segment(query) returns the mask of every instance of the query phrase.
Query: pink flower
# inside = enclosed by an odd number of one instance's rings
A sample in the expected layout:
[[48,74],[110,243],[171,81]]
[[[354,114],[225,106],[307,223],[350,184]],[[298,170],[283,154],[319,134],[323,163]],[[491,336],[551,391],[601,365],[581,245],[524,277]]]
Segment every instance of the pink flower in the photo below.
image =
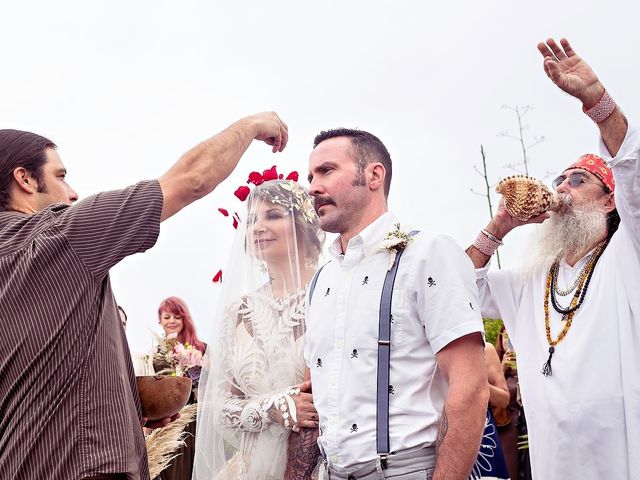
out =
[[177,354],[179,360],[180,356],[181,356],[186,354],[186,350],[183,344],[178,342],[174,347],[173,352],[174,350],[174,354]]
[[173,355],[177,362],[177,365],[184,368],[188,370],[189,368],[198,367],[202,365],[202,353],[198,350],[190,346],[185,347],[182,343],[177,343],[173,350]]

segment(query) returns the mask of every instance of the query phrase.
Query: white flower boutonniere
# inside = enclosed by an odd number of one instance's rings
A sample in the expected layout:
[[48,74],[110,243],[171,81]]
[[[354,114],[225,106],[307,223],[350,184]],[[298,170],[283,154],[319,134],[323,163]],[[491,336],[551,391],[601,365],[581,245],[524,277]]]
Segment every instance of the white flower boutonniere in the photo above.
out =
[[413,238],[410,234],[400,230],[400,223],[395,223],[395,229],[387,233],[384,240],[380,243],[380,250],[389,252],[391,255],[388,271],[392,269],[395,262],[398,251],[404,250]]

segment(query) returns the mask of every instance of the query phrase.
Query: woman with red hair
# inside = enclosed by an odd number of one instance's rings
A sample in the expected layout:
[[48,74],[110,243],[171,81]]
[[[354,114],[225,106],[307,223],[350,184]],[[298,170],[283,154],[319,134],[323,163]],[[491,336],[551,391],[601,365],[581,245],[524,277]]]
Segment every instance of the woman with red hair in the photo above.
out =
[[[193,320],[186,303],[178,297],[173,296],[161,301],[158,310],[158,320],[164,331],[165,339],[173,338],[178,343],[186,347],[190,346],[199,352],[198,356],[204,355],[207,346],[198,338]],[[188,434],[185,439],[185,445],[176,452],[177,456],[172,461],[168,468],[159,476],[157,480],[191,480],[195,450],[196,421],[194,420],[184,429]],[[197,388],[200,371],[200,367],[188,369],[186,373],[193,381],[193,390],[188,403],[194,403],[197,399]],[[156,372],[160,372],[168,366],[162,362],[154,361],[154,368]]]
[[172,296],[162,301],[158,309],[158,318],[166,336],[177,332],[177,341],[183,344],[188,344],[200,351],[204,353],[205,349],[205,344],[198,339],[194,323],[186,303],[178,297]]

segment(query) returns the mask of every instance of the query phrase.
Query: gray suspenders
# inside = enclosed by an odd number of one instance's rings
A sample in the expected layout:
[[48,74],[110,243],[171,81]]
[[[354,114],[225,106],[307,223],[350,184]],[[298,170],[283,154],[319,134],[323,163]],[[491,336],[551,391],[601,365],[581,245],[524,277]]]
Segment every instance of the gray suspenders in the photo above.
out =
[[[382,468],[386,468],[387,458],[390,453],[389,430],[390,360],[391,334],[391,323],[393,319],[391,311],[393,291],[394,284],[399,264],[404,250],[398,250],[392,268],[387,272],[384,282],[381,297],[379,315],[378,354],[377,381],[377,404],[376,427],[376,446]],[[419,231],[412,231],[409,235],[414,236]]]
[[309,287],[309,306],[311,303],[313,295],[318,279],[319,275],[322,270],[327,264],[327,263],[321,267],[317,270],[313,277]]
[[[391,311],[393,288],[400,260],[404,250],[398,250],[393,266],[386,274],[382,290],[379,313],[378,354],[377,379],[377,392],[376,396],[377,404],[376,427],[376,446],[382,468],[386,468],[387,458],[390,453],[389,438],[389,403],[391,328],[392,316]],[[309,305],[310,305],[319,275],[326,263],[315,274],[310,284],[309,291]],[[414,236],[419,231],[412,231],[409,235]]]

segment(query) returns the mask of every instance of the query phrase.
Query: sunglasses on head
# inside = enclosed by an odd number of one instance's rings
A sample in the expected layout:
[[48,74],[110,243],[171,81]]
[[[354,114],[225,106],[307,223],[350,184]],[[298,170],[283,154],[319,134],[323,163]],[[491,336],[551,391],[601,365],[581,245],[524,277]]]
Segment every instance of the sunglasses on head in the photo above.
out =
[[569,181],[569,185],[573,188],[577,187],[584,183],[597,183],[587,177],[586,173],[582,172],[574,172],[568,176],[563,174],[559,176],[552,182],[552,186],[555,191],[567,178]]

